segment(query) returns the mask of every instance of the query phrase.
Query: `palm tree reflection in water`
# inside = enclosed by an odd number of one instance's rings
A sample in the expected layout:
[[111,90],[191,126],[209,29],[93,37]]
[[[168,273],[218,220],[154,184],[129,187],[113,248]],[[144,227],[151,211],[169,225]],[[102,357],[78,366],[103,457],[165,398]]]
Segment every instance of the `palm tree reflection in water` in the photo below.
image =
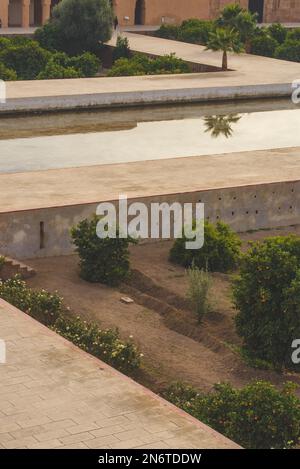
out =
[[205,133],[210,132],[212,137],[216,138],[223,135],[227,138],[232,137],[234,131],[231,125],[236,123],[240,120],[242,116],[235,114],[230,114],[228,115],[224,115],[208,116],[204,117]]

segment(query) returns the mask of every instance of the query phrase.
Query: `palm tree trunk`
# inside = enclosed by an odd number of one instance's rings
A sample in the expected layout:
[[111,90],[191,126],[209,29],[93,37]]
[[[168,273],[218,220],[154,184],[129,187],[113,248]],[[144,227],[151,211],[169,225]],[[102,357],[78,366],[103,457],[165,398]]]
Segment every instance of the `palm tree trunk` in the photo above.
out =
[[223,51],[222,66],[222,70],[226,71],[228,70],[228,66],[227,51],[225,50]]

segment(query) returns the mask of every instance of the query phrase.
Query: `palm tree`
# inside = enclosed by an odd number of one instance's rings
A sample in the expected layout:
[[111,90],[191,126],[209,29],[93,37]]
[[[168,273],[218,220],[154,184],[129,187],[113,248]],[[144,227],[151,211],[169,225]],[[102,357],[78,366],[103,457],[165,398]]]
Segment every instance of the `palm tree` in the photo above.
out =
[[224,28],[233,29],[239,33],[242,41],[245,45],[245,49],[247,53],[251,53],[251,42],[257,30],[257,23],[258,13],[252,13],[249,11],[242,8],[239,4],[235,3],[227,6],[223,9],[220,15],[216,20],[217,26]]
[[218,136],[223,135],[227,138],[231,137],[233,133],[233,129],[231,124],[237,123],[242,117],[237,114],[230,114],[228,115],[224,115],[208,116],[204,117],[204,124],[206,128],[205,133],[210,132],[212,137],[215,138],[220,137]]
[[215,32],[210,33],[208,42],[205,50],[223,51],[222,64],[222,70],[228,71],[228,58],[227,56],[228,52],[241,53],[243,49],[239,33],[233,29],[217,28]]
[[220,14],[220,15],[216,20],[215,22],[218,27],[229,27],[230,29],[234,27],[235,20],[238,15],[244,11],[245,11],[238,3],[234,3],[228,5],[224,7]]

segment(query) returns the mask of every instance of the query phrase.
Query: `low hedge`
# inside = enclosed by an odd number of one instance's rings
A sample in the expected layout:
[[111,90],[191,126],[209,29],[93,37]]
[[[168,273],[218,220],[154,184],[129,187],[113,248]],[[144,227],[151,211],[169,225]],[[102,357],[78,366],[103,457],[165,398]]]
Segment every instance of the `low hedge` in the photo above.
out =
[[226,383],[216,384],[212,392],[207,394],[198,391],[192,387],[177,383],[170,386],[164,394],[167,399],[190,414],[244,447],[250,449],[271,449],[290,448],[299,444],[300,432],[300,400],[295,394],[296,384],[287,382],[281,391],[269,382],[263,381],[257,381],[249,384],[240,389],[236,389],[231,385]]
[[119,336],[118,330],[106,329],[100,329],[98,325],[94,323],[88,323],[84,321],[79,317],[75,318],[60,316],[54,325],[53,330],[75,344],[82,349],[125,373],[132,373],[140,367],[141,363],[141,355],[136,346],[131,340],[125,341],[121,340]]
[[188,73],[190,72],[190,68],[186,62],[172,54],[162,56],[156,58],[152,58],[142,54],[136,54],[130,59],[125,58],[117,59],[108,74],[109,77],[126,76],[150,75],[167,74],[175,74]]
[[[52,329],[84,350],[125,373],[131,373],[140,367],[142,355],[131,339],[126,341],[120,339],[118,331],[109,329],[102,329],[96,324],[88,323],[79,318],[73,318],[63,305],[63,299],[56,293],[52,294],[44,290],[35,291],[27,287],[26,283],[17,276],[6,281],[0,281],[0,297]],[[1,258],[0,259],[0,269],[1,267]]]

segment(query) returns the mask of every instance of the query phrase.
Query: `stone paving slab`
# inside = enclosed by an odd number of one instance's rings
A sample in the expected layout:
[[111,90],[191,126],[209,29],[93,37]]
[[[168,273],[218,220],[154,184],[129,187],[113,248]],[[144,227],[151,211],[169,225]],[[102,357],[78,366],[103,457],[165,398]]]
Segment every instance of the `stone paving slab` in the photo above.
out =
[[6,341],[7,351],[7,364],[0,364],[0,448],[10,449],[21,448],[201,448],[238,448],[237,445],[208,427],[157,396],[142,386],[86,353],[25,314],[0,299],[0,337]]

